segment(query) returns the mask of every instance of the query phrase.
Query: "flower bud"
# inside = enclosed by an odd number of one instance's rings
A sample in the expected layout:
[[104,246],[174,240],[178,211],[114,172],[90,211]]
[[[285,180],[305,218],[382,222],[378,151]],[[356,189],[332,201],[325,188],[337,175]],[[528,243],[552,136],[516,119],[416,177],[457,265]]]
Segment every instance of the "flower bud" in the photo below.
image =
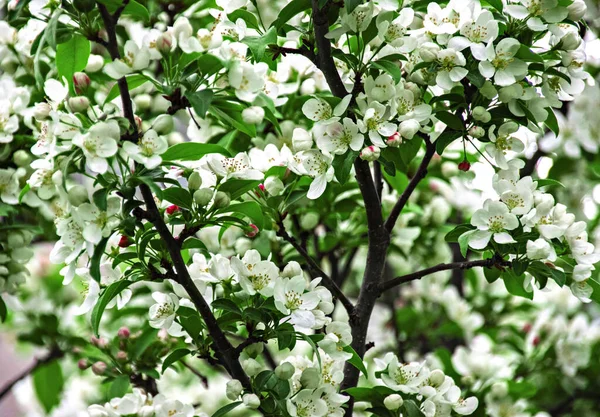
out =
[[13,232],[8,235],[6,243],[9,249],[14,249],[23,247],[26,243],[24,237],[20,233],[16,232]]
[[585,15],[587,8],[587,6],[584,0],[574,0],[571,4],[567,6],[568,14],[568,19],[575,21],[582,19]]
[[318,225],[320,217],[319,216],[316,212],[309,212],[301,216],[300,223],[300,225],[302,229],[307,230],[311,230],[313,229]]
[[264,350],[264,344],[262,343],[254,343],[244,348],[244,353],[246,353],[249,357],[254,359],[260,355]]
[[508,386],[506,382],[502,381],[503,382],[498,382],[493,384],[491,388],[491,394],[496,397],[498,398],[502,398],[507,396],[508,394]]
[[440,48],[437,44],[429,42],[425,42],[419,49],[419,54],[422,60],[426,62],[432,62],[436,60]]
[[399,126],[398,131],[402,137],[408,139],[412,139],[419,130],[421,126],[418,121],[413,119],[402,121]]
[[580,45],[582,41],[581,37],[577,34],[573,32],[567,32],[562,38],[559,43],[560,49],[566,51],[571,51],[577,49]]
[[488,99],[492,99],[497,95],[497,91],[493,84],[488,80],[486,80],[482,88],[479,89],[479,93],[481,94]]
[[431,371],[429,378],[430,384],[435,387],[439,387],[443,384],[445,380],[445,376],[444,372],[438,369]]
[[72,206],[77,207],[84,203],[88,201],[88,192],[86,188],[82,185],[76,184],[68,190],[68,201]]
[[95,346],[101,349],[103,349],[107,347],[108,345],[108,340],[102,337],[99,338],[95,336],[93,336],[90,338],[90,342]]
[[392,394],[387,396],[384,400],[384,406],[389,410],[396,410],[400,408],[403,404],[404,402],[402,397],[398,394]]
[[359,154],[360,158],[368,162],[371,162],[377,160],[380,156],[381,151],[380,150],[377,146],[372,145],[363,149]]
[[78,368],[81,370],[85,370],[89,368],[91,364],[89,362],[87,359],[80,359],[78,362]]
[[128,355],[127,352],[121,350],[117,352],[116,356],[116,360],[119,361],[123,362],[127,360],[128,359]]
[[464,160],[458,164],[458,169],[464,172],[466,172],[470,170],[471,164],[466,160]]
[[469,135],[475,138],[482,138],[484,135],[485,137],[485,131],[482,127],[478,126],[473,126],[468,130]]
[[391,147],[399,147],[402,143],[402,137],[399,132],[395,132],[395,133],[388,137],[387,141],[386,139],[386,144]]
[[75,97],[72,97],[68,99],[68,104],[70,108],[73,112],[82,112],[86,111],[89,107],[90,103],[88,98],[84,96],[79,96]]
[[317,388],[320,382],[321,375],[319,370],[315,368],[306,368],[302,373],[300,380],[302,387],[308,389],[313,389]]
[[230,198],[228,194],[224,192],[221,191],[217,191],[217,192],[214,199],[214,203],[213,203],[216,208],[223,208],[229,206],[230,202]]
[[294,128],[292,136],[292,143],[293,147],[296,152],[308,150],[312,148],[313,140],[311,134],[305,130],[301,128]]
[[152,129],[156,131],[159,135],[163,134],[167,134],[174,130],[174,125],[173,116],[166,114],[160,114],[154,121],[152,125]]
[[13,155],[13,162],[19,167],[28,167],[31,162],[32,158],[30,154],[26,151],[21,149],[22,150],[17,150]]
[[242,118],[245,124],[259,124],[263,121],[265,114],[264,109],[260,107],[256,106],[252,106],[247,108],[242,111]]
[[97,361],[99,362],[95,362],[92,366],[92,371],[94,374],[99,376],[104,375],[107,369],[107,364],[101,361]]
[[491,118],[490,114],[485,108],[481,106],[476,106],[472,111],[472,115],[475,120],[480,121],[484,123],[488,123]]
[[251,377],[256,375],[261,372],[262,368],[262,365],[257,361],[254,359],[250,358],[245,360],[241,361],[241,365],[247,375]]
[[199,206],[204,207],[208,204],[209,204],[213,196],[213,190],[212,190],[208,188],[201,188],[194,192],[193,196],[194,200]]
[[47,119],[52,109],[49,103],[44,102],[40,102],[35,105],[35,106],[33,114],[35,119],[39,121],[42,121]]
[[89,76],[83,72],[75,72],[73,76],[73,80],[74,86],[77,92],[81,93],[89,87],[91,81],[90,80]]
[[246,231],[245,235],[250,238],[252,238],[256,236],[259,232],[259,228],[255,225],[253,224],[251,224],[249,225],[250,229]]
[[147,110],[151,107],[152,103],[152,99],[151,95],[147,94],[137,94],[133,99],[134,102],[137,110],[142,112]]
[[118,330],[117,335],[121,340],[128,339],[130,336],[130,331],[128,327],[122,327]]
[[166,55],[170,53],[172,51],[173,47],[173,36],[168,32],[163,32],[156,40],[156,48],[162,55]]
[[288,362],[285,362],[276,367],[274,371],[276,376],[280,379],[285,380],[289,379],[293,376],[295,372],[295,368],[292,364]]
[[124,248],[131,246],[133,243],[133,242],[128,236],[124,235],[122,235],[119,240],[118,245],[119,247]]
[[227,398],[233,401],[237,400],[241,394],[243,390],[243,386],[239,380],[234,379],[234,380],[229,381],[226,385],[226,394]]
[[272,196],[276,196],[281,194],[285,188],[283,183],[280,178],[279,178],[275,176],[270,176],[265,179],[264,183],[264,187],[267,192]]
[[174,205],[171,205],[166,208],[166,212],[168,215],[172,215],[177,212],[180,211],[180,207],[176,205],[172,204]]
[[189,175],[188,180],[188,186],[189,190],[194,191],[200,189],[200,188],[202,184],[202,180],[201,175],[196,171],[194,171]]
[[87,73],[93,73],[101,70],[104,64],[104,59],[103,57],[99,55],[91,54],[88,59],[87,66],[86,64],[85,71]]
[[260,400],[258,396],[254,394],[245,394],[242,398],[244,405],[249,408],[254,409],[258,409],[260,406]]

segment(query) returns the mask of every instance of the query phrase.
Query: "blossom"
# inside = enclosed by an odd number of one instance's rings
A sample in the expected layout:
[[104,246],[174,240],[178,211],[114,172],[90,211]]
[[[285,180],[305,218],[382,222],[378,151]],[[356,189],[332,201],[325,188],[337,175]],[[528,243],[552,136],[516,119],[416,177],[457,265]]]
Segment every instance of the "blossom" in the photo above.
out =
[[319,392],[308,389],[304,389],[292,398],[287,400],[287,410],[291,417],[320,417],[325,416],[328,410],[326,402],[320,398]]
[[309,188],[307,195],[308,199],[315,199],[321,196],[325,190],[327,183],[333,179],[334,174],[334,170],[331,164],[333,158],[317,150],[309,150],[297,153],[294,157],[294,159],[290,164],[290,169],[300,175],[307,175],[314,178]]
[[7,104],[3,99],[0,103],[0,143],[10,143],[13,139],[13,134],[18,130],[19,126],[19,119],[16,114],[11,115]]
[[125,43],[123,56],[119,59],[117,59],[112,62],[105,65],[104,69],[105,73],[114,79],[119,79],[131,73],[147,69],[150,62],[150,50],[144,47],[140,48],[134,40],[129,40]]
[[92,277],[87,268],[80,268],[76,270],[76,274],[82,278],[82,282],[84,286],[85,290],[84,292],[85,298],[83,302],[79,307],[75,309],[74,314],[77,315],[82,315],[92,310],[99,298],[100,291],[100,287],[98,282]]
[[394,20],[390,21],[385,15],[380,13],[376,18],[379,39],[380,38],[392,46],[398,48],[398,52],[405,53],[413,51],[417,45],[417,38],[410,36],[406,36],[408,30],[414,19],[414,10],[410,8],[402,8],[398,16]]
[[362,148],[364,141],[364,136],[359,130],[359,126],[349,118],[345,117],[341,123],[337,121],[324,125],[314,127],[317,146],[321,151],[332,154],[345,154],[349,148],[354,151],[358,151]]
[[518,4],[510,4],[506,6],[505,10],[507,14],[517,19],[526,19],[527,25],[532,31],[543,31],[547,26],[542,22],[553,23],[561,22],[566,18],[569,13],[567,8],[558,5],[558,0],[520,0]]
[[461,36],[455,36],[450,39],[448,43],[448,48],[456,49],[457,51],[461,51],[469,47],[473,56],[476,60],[485,60],[485,43],[489,44],[495,40],[498,36],[498,23],[494,18],[491,12],[487,10],[482,10],[476,20],[469,19],[461,26],[460,31]]
[[473,215],[471,220],[471,224],[479,229],[469,232],[469,245],[474,249],[481,249],[485,248],[493,236],[495,242],[500,244],[513,243],[515,242],[511,235],[505,231],[517,228],[519,224],[516,215],[510,213],[508,208],[504,203],[490,200],[486,200],[482,209],[477,210]]
[[418,392],[418,387],[429,377],[429,370],[421,364],[416,362],[405,364],[401,364],[396,356],[393,356],[387,367],[387,372],[381,375],[382,381],[389,387],[407,394],[416,393]]
[[449,48],[441,51],[438,54],[438,61],[440,68],[436,77],[436,81],[439,86],[447,90],[451,90],[454,85],[461,80],[468,74],[468,70],[464,67],[466,64],[466,60],[461,52]]
[[364,128],[368,133],[369,138],[373,144],[381,148],[385,148],[387,146],[383,140],[382,136],[386,138],[394,134],[397,129],[397,125],[388,121],[390,114],[389,108],[382,104],[375,101],[373,101],[366,110],[363,117]]
[[231,266],[233,270],[237,275],[243,289],[250,295],[256,294],[257,292],[264,296],[269,297],[273,295],[275,282],[279,275],[279,268],[273,262],[266,260],[261,260],[260,254],[255,250],[248,250],[241,260],[237,257],[231,258]]
[[168,149],[168,144],[165,137],[158,135],[155,130],[149,129],[138,142],[137,144],[128,141],[124,142],[122,146],[125,153],[135,161],[144,165],[148,169],[154,169],[162,163],[162,159],[160,155]]
[[320,299],[318,295],[314,292],[305,292],[306,286],[306,280],[301,276],[297,276],[292,278],[281,278],[275,283],[274,290],[275,307],[282,313],[286,315],[291,315],[291,323],[302,328],[312,328],[315,323],[315,319],[314,314],[310,311],[318,306]]
[[99,122],[94,125],[85,133],[76,135],[73,139],[73,144],[82,149],[86,160],[86,166],[94,172],[101,174],[105,173],[108,169],[108,164],[107,159],[115,155],[118,151],[118,147],[117,143],[120,138],[120,129],[116,121],[112,120],[107,122]]
[[225,180],[230,178],[249,179],[254,179],[256,180],[264,178],[264,173],[252,168],[249,157],[246,153],[238,153],[235,157],[229,158],[220,154],[209,154],[207,160],[208,166],[217,176],[221,177]]
[[107,205],[106,210],[101,210],[93,204],[89,203],[81,204],[77,209],[77,217],[82,220],[83,227],[82,236],[88,241],[94,244],[98,244],[103,237],[108,237],[113,231],[115,227],[119,225],[120,221],[118,217],[120,213],[121,204],[121,199],[115,196],[111,196],[107,198]]
[[150,321],[149,323],[151,327],[158,328],[169,329],[174,323],[176,312],[179,306],[179,298],[174,294],[167,294],[159,292],[152,292],[152,298],[157,302],[151,306],[149,311]]
[[516,123],[511,121],[503,124],[499,127],[497,136],[494,132],[496,125],[491,125],[489,132],[489,136],[492,143],[491,143],[486,146],[486,150],[489,155],[494,158],[498,166],[502,169],[507,169],[508,167],[506,157],[507,151],[518,152],[516,153],[523,151],[525,145],[520,140],[510,135],[518,130],[518,126]]
[[236,60],[231,66],[228,73],[229,84],[235,89],[235,94],[241,101],[252,102],[264,88],[265,84],[265,80],[268,68],[267,64],[261,62],[253,65],[249,63]]
[[485,57],[479,64],[479,71],[485,77],[490,79],[494,76],[494,82],[500,86],[508,86],[523,78],[527,72],[527,64],[515,56],[521,45],[518,40],[511,38],[503,38],[495,47],[491,41],[487,46],[485,50]]
[[303,114],[309,119],[316,122],[321,122],[330,120],[335,121],[339,117],[343,115],[347,108],[351,99],[352,95],[347,95],[332,109],[328,102],[320,98],[314,97],[309,99],[303,104],[302,109]]

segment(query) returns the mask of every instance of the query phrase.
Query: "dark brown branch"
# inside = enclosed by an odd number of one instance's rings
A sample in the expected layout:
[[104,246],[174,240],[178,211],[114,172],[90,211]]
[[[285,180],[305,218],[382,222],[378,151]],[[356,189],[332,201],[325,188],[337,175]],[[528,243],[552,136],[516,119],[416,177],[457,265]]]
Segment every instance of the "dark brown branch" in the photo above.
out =
[[61,351],[58,347],[54,347],[45,355],[39,358],[36,358],[33,363],[18,375],[11,380],[5,385],[0,390],[0,401],[8,394],[17,383],[28,376],[32,374],[38,369],[44,365],[49,363],[64,356],[64,352]]
[[354,310],[354,306],[337,285],[321,268],[300,244],[291,236],[287,232],[282,221],[278,222],[279,229],[277,234],[293,246],[300,255],[307,261],[309,269],[313,278],[321,277],[324,286],[330,290],[335,298],[336,298],[340,301],[347,311],[350,316]]
[[374,182],[378,196],[380,201],[382,201],[383,182],[382,171],[381,163],[379,161],[375,161],[374,164]]
[[520,176],[523,177],[532,175],[536,168],[537,164],[542,157],[548,155],[538,147],[538,148],[531,158],[527,160],[525,165],[520,171]]
[[417,171],[400,197],[393,208],[388,218],[385,223],[385,227],[388,232],[391,232],[395,225],[397,220],[406,204],[414,191],[420,182],[420,181],[424,179],[427,173],[428,166],[435,153],[435,145],[430,142],[428,138],[425,138],[426,148],[426,152],[420,165]]
[[208,388],[208,378],[186,362],[182,360],[180,360],[180,361],[184,367],[185,367],[189,370],[201,380],[202,385],[206,388]]
[[377,287],[380,294],[399,285],[416,280],[431,274],[442,271],[458,269],[464,270],[476,267],[498,267],[502,268],[510,266],[511,263],[494,257],[494,258],[472,261],[444,263],[419,271],[401,276],[395,278],[384,282]]

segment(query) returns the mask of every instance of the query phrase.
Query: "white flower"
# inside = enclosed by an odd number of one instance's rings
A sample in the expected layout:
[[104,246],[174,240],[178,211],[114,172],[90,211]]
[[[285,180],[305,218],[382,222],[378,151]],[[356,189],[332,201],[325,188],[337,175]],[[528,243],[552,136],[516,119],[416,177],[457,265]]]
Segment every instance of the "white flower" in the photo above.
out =
[[242,8],[245,7],[248,2],[248,0],[217,0],[216,3],[219,7],[223,9],[227,14],[231,13],[234,11]]
[[4,99],[0,103],[0,144],[4,143],[8,143],[12,142],[13,138],[13,134],[18,130],[19,126],[19,119],[17,115],[10,115],[8,104]]
[[398,17],[391,21],[383,14],[380,13],[377,17],[377,26],[379,38],[383,40],[392,46],[398,48],[398,52],[405,53],[413,51],[417,45],[417,39],[412,36],[406,36],[407,31],[414,20],[414,9],[407,7],[401,9]]
[[99,122],[93,126],[85,133],[76,135],[73,139],[73,144],[81,148],[86,159],[86,166],[92,171],[101,174],[105,173],[108,168],[107,158],[114,156],[118,152],[118,147],[117,143],[120,138],[120,128],[116,121],[112,120],[107,122]]
[[352,336],[350,327],[347,323],[339,322],[332,322],[326,326],[326,336],[318,344],[326,353],[334,359],[341,360],[347,360],[352,357],[352,354],[344,351],[343,348],[351,344],[352,340]]
[[473,215],[471,220],[471,224],[479,229],[469,232],[469,245],[474,249],[482,249],[486,247],[492,235],[495,242],[503,244],[516,242],[507,231],[517,228],[519,224],[517,218],[514,214],[510,213],[508,207],[503,203],[490,200],[486,200],[483,208],[476,211]]
[[342,116],[346,110],[352,97],[351,95],[346,95],[336,106],[333,110],[327,101],[316,97],[308,99],[303,105],[302,110],[303,114],[309,119],[316,122],[322,122],[330,120],[338,120],[338,117]]
[[498,136],[494,132],[496,125],[491,125],[489,132],[489,136],[492,143],[491,143],[486,146],[486,150],[490,156],[494,158],[499,168],[504,169],[508,169],[506,154],[510,151],[518,153],[523,151],[525,145],[520,140],[510,135],[518,130],[518,124],[512,121],[502,124],[498,130]]
[[397,131],[397,125],[388,121],[390,114],[389,108],[375,101],[374,100],[365,111],[363,120],[364,124],[364,129],[368,132],[369,138],[373,144],[380,148],[384,148],[387,146],[382,139],[383,135],[386,139]]
[[98,282],[93,279],[89,272],[88,268],[80,268],[76,270],[76,274],[82,278],[82,282],[84,286],[85,290],[84,292],[85,298],[83,302],[79,307],[75,309],[74,314],[77,315],[81,315],[85,314],[91,310],[95,305],[99,298],[100,288]]
[[314,178],[309,188],[307,195],[308,199],[316,199],[322,195],[326,188],[328,182],[332,181],[334,174],[334,170],[331,164],[333,158],[316,150],[308,150],[296,154],[290,164],[290,169],[299,175],[307,175]]
[[370,101],[384,102],[389,100],[394,97],[396,93],[395,89],[395,85],[391,76],[384,72],[375,79],[370,76],[365,79],[364,84],[365,93]]
[[491,43],[498,37],[498,23],[494,18],[491,12],[487,10],[483,10],[479,15],[475,21],[470,19],[466,21],[460,29],[461,36],[457,36],[450,39],[448,43],[448,47],[461,51],[467,48],[471,50],[473,57],[478,60],[485,60],[485,47],[484,43]]
[[451,90],[454,86],[468,74],[468,70],[464,67],[466,64],[466,60],[461,52],[449,48],[439,52],[437,57],[440,68],[436,77],[436,83],[441,87],[447,90]]
[[185,404],[177,400],[172,400],[166,399],[161,393],[154,398],[155,413],[155,417],[193,417],[195,413],[194,412],[194,408],[189,404]]
[[177,310],[179,306],[179,298],[174,294],[167,294],[159,292],[152,292],[152,298],[157,302],[151,306],[149,311],[150,321],[150,326],[159,329],[159,328],[168,329],[173,325]]
[[[518,215],[525,215],[530,211],[533,205],[533,196],[537,183],[534,183],[531,177],[524,177],[515,184],[509,183],[511,185],[505,188],[500,194],[500,200],[507,205],[511,213]],[[503,189],[499,184],[495,189]]]
[[162,159],[160,155],[168,149],[168,144],[166,138],[157,134],[155,130],[148,129],[137,144],[128,141],[124,142],[122,146],[125,153],[135,161],[144,165],[148,169],[154,169],[162,163]]
[[493,77],[496,84],[500,86],[508,86],[523,78],[527,72],[527,64],[521,60],[514,57],[520,47],[519,41],[513,38],[505,38],[500,41],[494,49],[494,44],[490,41],[485,50],[485,57],[479,64],[480,73],[485,77],[490,79]]
[[350,147],[353,151],[358,151],[362,148],[364,141],[364,136],[359,130],[359,126],[346,116],[341,123],[337,121],[322,125],[314,126],[314,132],[316,139],[317,146],[322,152],[333,154],[345,154]]
[[231,258],[231,266],[233,270],[237,275],[243,289],[250,295],[256,294],[257,292],[266,297],[273,296],[275,282],[279,275],[279,268],[273,262],[265,260],[261,260],[260,254],[255,250],[248,250],[241,260],[237,257]]
[[287,400],[287,412],[293,417],[320,417],[325,416],[328,410],[327,404],[320,397],[320,393],[309,389],[304,389],[292,398]]
[[16,170],[8,168],[9,169],[0,169],[0,198],[4,203],[11,204],[18,204],[18,198],[20,191],[19,180],[19,176]]
[[595,269],[593,265],[583,265],[577,264],[574,268],[572,276],[573,280],[570,286],[572,293],[583,302],[586,303],[592,302],[590,298],[593,292],[592,288],[587,282],[591,275],[593,270]]
[[397,357],[394,356],[388,365],[387,373],[382,374],[381,378],[384,383],[389,387],[407,394],[413,394],[418,392],[418,388],[429,376],[429,370],[422,364],[415,362],[407,364],[400,364]]
[[320,297],[314,292],[305,292],[306,286],[306,280],[301,275],[290,279],[282,278],[277,280],[274,287],[274,296],[276,308],[282,313],[286,315],[291,315],[291,323],[305,329],[313,328],[315,322],[314,314],[310,311],[317,307],[320,301]]
[[510,4],[505,7],[505,12],[516,19],[527,19],[527,26],[534,31],[543,31],[548,27],[543,22],[543,20],[549,23],[557,23],[561,22],[568,16],[569,12],[566,7],[558,6],[558,0],[520,0],[521,5],[517,4]]
[[93,204],[89,203],[81,204],[77,209],[77,216],[82,222],[84,226],[82,234],[86,240],[94,244],[98,244],[103,237],[108,237],[120,223],[119,216],[121,206],[119,197],[113,196],[107,198],[107,209],[103,211]]
[[549,242],[542,238],[538,238],[538,239],[534,241],[528,240],[526,245],[526,249],[527,257],[532,260],[540,260],[538,259],[548,260],[552,262],[556,260],[556,253],[553,246]]
[[220,154],[209,154],[207,160],[209,168],[218,176],[223,177],[224,180],[229,178],[250,179],[258,180],[264,177],[263,173],[257,170],[251,168],[251,164],[248,155],[245,153],[240,153],[231,159]]
[[452,404],[452,407],[455,412],[460,415],[470,415],[477,409],[478,405],[478,399],[475,397],[470,397],[465,399],[461,397],[461,390],[454,384],[448,391],[445,395],[446,399]]
[[134,72],[143,70],[148,68],[150,61],[150,51],[146,48],[139,48],[137,44],[132,40],[128,40],[125,44],[124,49],[124,53],[121,59],[117,59],[110,63],[105,65],[104,69],[105,73],[114,79],[119,79]]
[[235,89],[235,94],[241,101],[252,102],[263,89],[264,87],[268,68],[267,64],[261,62],[253,65],[247,62],[236,60],[231,66],[228,73],[229,84]]

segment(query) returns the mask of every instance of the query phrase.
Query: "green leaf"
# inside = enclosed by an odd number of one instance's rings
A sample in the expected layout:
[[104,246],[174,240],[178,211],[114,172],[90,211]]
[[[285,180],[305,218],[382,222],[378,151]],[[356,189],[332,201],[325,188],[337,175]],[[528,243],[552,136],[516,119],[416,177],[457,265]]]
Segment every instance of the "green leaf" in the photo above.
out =
[[106,307],[112,299],[116,297],[119,293],[128,287],[133,283],[128,280],[121,280],[113,283],[107,287],[99,298],[95,305],[91,315],[91,321],[93,332],[95,335],[99,336],[98,331],[102,315]]
[[289,323],[285,323],[277,327],[277,338],[278,348],[280,351],[289,348],[290,350],[294,348],[296,343],[296,333],[294,327]]
[[289,20],[298,14],[311,8],[311,0],[293,0],[287,4],[279,13],[276,20],[270,25],[278,30],[282,28]]
[[230,22],[235,22],[239,19],[242,19],[246,23],[247,27],[258,30],[260,30],[260,26],[256,17],[253,13],[243,9],[238,9],[227,15]]
[[559,127],[557,119],[552,108],[549,107],[545,109],[547,110],[548,116],[544,122],[544,123],[558,138],[559,132]]
[[108,237],[104,237],[106,238],[102,238],[95,248],[92,256],[90,260],[90,274],[94,280],[100,283],[101,279],[100,268],[100,262],[101,258],[104,253],[108,241]]
[[337,180],[343,185],[347,182],[351,170],[354,162],[359,152],[348,150],[349,151],[342,155],[336,155],[332,163]]
[[75,72],[82,71],[86,66],[90,55],[91,47],[90,41],[81,35],[75,34],[70,40],[57,46],[56,55],[56,67],[58,72],[59,78],[65,77],[67,80],[71,94],[75,94],[75,90],[73,80],[73,75]]
[[525,276],[522,274],[518,276],[511,270],[506,270],[502,275],[503,280],[506,288],[509,293],[513,295],[523,297],[529,299],[533,299],[533,293],[525,290],[523,285]]
[[224,155],[228,157],[230,156],[229,152],[224,148],[218,145],[203,143],[188,142],[184,143],[180,143],[172,146],[161,156],[164,161],[173,161],[177,160],[184,161],[193,161],[198,160],[203,156],[207,154],[216,153]]
[[458,242],[459,237],[464,233],[475,229],[475,227],[468,223],[464,223],[466,224],[461,224],[455,227],[452,231],[448,232],[445,236],[445,241],[448,242]]
[[107,198],[109,190],[108,188],[100,188],[100,189],[93,193],[92,198],[93,201],[95,206],[102,211],[106,211],[107,207]]
[[537,392],[537,388],[535,384],[528,381],[519,381],[519,382],[512,380],[508,380],[507,383],[508,383],[509,395],[516,399],[526,398],[530,398],[534,396]]
[[559,186],[566,189],[565,185],[558,181],[553,179],[537,179],[536,181],[538,184],[538,188],[546,186]]
[[264,215],[262,207],[257,203],[253,201],[242,202],[244,203],[233,204],[217,211],[218,214],[227,213],[239,213],[250,218],[255,225],[260,229],[261,231],[264,225]]
[[519,58],[524,61],[529,62],[538,62],[542,63],[544,62],[544,58],[539,55],[540,54],[535,53],[531,50],[525,45],[520,45],[520,47],[516,54],[516,57]]
[[7,316],[8,310],[7,312],[7,307],[4,301],[0,295],[0,322],[5,322]]
[[205,77],[215,74],[220,70],[224,68],[223,63],[219,58],[212,54],[206,53],[198,58],[197,62],[198,64],[198,68],[202,75]]
[[500,12],[504,11],[503,10],[503,4],[501,0],[485,0],[488,4]]
[[208,252],[206,246],[201,240],[196,238],[191,237],[187,239],[186,239],[182,246],[182,249],[200,249],[201,251]]
[[470,237],[478,230],[472,230],[464,233],[458,237],[458,242],[460,249],[461,254],[465,257],[466,257],[469,247],[468,245]]
[[109,389],[109,398],[119,398],[124,396],[128,392],[130,385],[129,377],[126,375],[121,375],[114,379]]
[[238,305],[230,299],[224,298],[214,300],[211,304],[211,308],[216,309],[232,312],[241,316],[242,312]]
[[33,384],[36,395],[40,403],[43,407],[48,415],[52,409],[60,403],[62,393],[64,385],[64,380],[62,370],[58,361],[54,360],[37,368],[33,373]]
[[440,156],[447,146],[463,135],[463,133],[459,131],[445,131],[435,141],[436,151]]
[[191,210],[192,208],[192,197],[189,191],[185,189],[180,187],[174,186],[163,190],[163,199],[172,203],[178,206]]
[[62,11],[59,7],[53,14],[43,32],[43,34],[34,57],[34,75],[37,87],[41,90],[43,90],[44,80],[40,70],[41,55],[45,45],[47,44],[52,47],[56,47],[56,30],[59,18],[62,12]]
[[485,77],[482,76],[478,70],[473,70],[467,74],[467,78],[472,84],[478,88],[482,88],[484,86],[485,82]]
[[342,349],[346,352],[352,354],[352,357],[347,361],[360,371],[368,378],[368,374],[365,366],[363,361],[354,349],[349,344]]
[[[128,90],[130,91],[144,84],[149,79],[145,76],[140,74],[133,74],[125,76],[128,86]],[[104,103],[107,103],[120,96],[120,91],[117,83],[114,84],[106,98]]]
[[132,362],[136,360],[142,356],[142,355],[151,344],[157,340],[158,329],[151,328],[147,328],[142,334],[139,338],[137,338],[132,350],[131,357]]
[[174,351],[165,358],[162,364],[162,368],[161,373],[164,373],[167,368],[176,362],[190,354],[191,352],[190,350],[185,348],[181,348]]
[[213,91],[210,89],[207,89],[196,92],[190,93],[185,94],[197,115],[202,118],[205,118],[206,114],[208,111],[212,102],[214,95]]
[[394,63],[384,59],[382,59],[372,63],[373,66],[386,72],[392,77],[395,83],[399,83],[402,78],[402,74],[399,66]]
[[484,267],[486,268],[483,268],[484,275],[488,283],[492,283],[496,281],[501,275],[501,270],[497,268],[490,268]]
[[406,417],[424,417],[424,415],[414,401],[410,400],[404,402],[403,408],[402,408],[404,411],[403,415],[406,415]]
[[264,35],[260,36],[252,36],[244,37],[241,42],[247,45],[252,53],[253,61],[260,62],[265,62],[265,52],[268,45],[277,43],[277,31],[275,27],[271,27]]
[[222,407],[213,414],[212,417],[220,417],[224,416],[237,407],[243,403],[242,401],[237,401]]
[[400,193],[404,191],[408,184],[408,177],[402,172],[396,171],[394,176],[390,175],[384,170],[382,173],[387,182],[390,184],[393,189]]
[[456,115],[447,111],[438,111],[433,115],[438,119],[452,129],[459,131],[464,131],[464,126],[463,121]]
[[248,192],[257,189],[261,181],[257,180],[230,179],[229,179],[224,183],[219,186],[218,190],[224,192],[229,193],[232,200],[236,199]]
[[252,138],[256,136],[256,129],[254,125],[246,124],[243,121],[241,117],[241,112],[230,111],[230,113],[228,113],[223,110],[215,105],[212,105],[208,112],[221,121],[226,127],[230,128],[232,127],[246,134]]
[[[150,21],[150,16],[148,10],[141,4],[134,0],[130,0],[126,6],[123,11],[123,15],[128,15],[139,19],[145,21]],[[114,13],[124,2],[121,0],[99,0],[99,2],[107,6],[107,8],[110,13]]]
[[30,190],[31,189],[30,184],[27,183],[23,188],[20,193],[18,197],[18,199],[19,205],[22,201],[22,200],[24,197]]
[[349,14],[353,12],[361,3],[362,5],[362,0],[346,0],[344,1],[346,12]]
[[591,278],[590,278],[585,282],[592,287],[593,291],[590,297],[595,303],[600,304],[600,283],[598,283],[595,279]]

